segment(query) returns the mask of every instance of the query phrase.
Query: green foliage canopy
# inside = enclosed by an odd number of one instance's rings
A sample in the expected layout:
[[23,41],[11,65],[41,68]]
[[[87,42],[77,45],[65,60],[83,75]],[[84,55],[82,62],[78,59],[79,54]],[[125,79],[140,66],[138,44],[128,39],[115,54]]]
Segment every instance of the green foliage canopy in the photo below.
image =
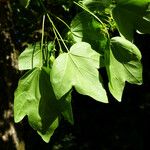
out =
[[[19,70],[28,70],[20,80],[15,94],[14,107],[14,112],[15,122],[19,122],[26,116],[28,117],[29,123],[39,134],[43,139],[44,141],[49,142],[50,138],[59,124],[59,121],[62,116],[71,123],[73,124],[73,118],[71,102],[71,93],[74,87],[76,91],[81,94],[86,95],[102,103],[108,103],[109,97],[107,97],[107,92],[109,92],[119,101],[121,101],[126,81],[132,84],[142,84],[142,73],[141,54],[138,48],[134,43],[134,32],[137,31],[143,33],[150,33],[150,0],[98,0],[64,1],[66,0],[51,1],[37,0],[33,2],[32,0],[20,1],[21,5],[25,6],[27,10],[37,5],[43,9],[43,11],[40,15],[40,21],[42,25],[41,34],[41,41],[29,45],[19,56]],[[103,83],[103,77],[97,69],[105,68],[107,71],[109,91],[105,91]],[[56,11],[52,12],[46,8],[45,1],[52,7],[57,6],[63,10],[63,13],[60,14]],[[50,24],[49,29],[53,34],[50,39],[49,39],[45,30],[45,25]],[[113,37],[110,33],[115,26],[121,36]],[[66,18],[61,14],[72,14],[72,10],[73,6],[76,9],[75,14],[70,16],[69,20],[63,20]],[[61,22],[65,26],[63,32],[60,32],[56,20]]]

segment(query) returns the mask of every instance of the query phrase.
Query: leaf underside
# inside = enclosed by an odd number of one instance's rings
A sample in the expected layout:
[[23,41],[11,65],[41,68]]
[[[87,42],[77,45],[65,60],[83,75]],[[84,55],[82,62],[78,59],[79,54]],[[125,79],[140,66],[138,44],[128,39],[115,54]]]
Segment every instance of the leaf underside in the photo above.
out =
[[65,113],[67,117],[67,119],[71,122],[73,122],[72,112],[71,105],[71,98],[68,94],[59,101],[57,101],[50,83],[49,78],[49,69],[45,68],[40,69],[38,68],[34,68],[26,73],[20,80],[18,86],[18,87],[15,93],[14,108],[14,116],[15,122],[19,122],[20,121],[27,115],[28,117],[29,123],[41,136],[45,142],[48,142],[54,131],[57,128],[58,124],[58,117],[60,117],[61,113]]
[[101,102],[107,103],[108,102],[107,98],[106,93],[102,85],[102,81],[97,69],[99,68],[100,58],[100,54],[92,50],[90,44],[83,42],[78,42],[72,46],[69,52],[67,53],[62,54],[56,59],[52,68],[51,75],[51,82],[57,99],[59,99],[73,87],[77,90],[80,94],[87,95]]
[[138,85],[142,84],[142,65],[140,59],[141,61],[141,56],[140,52],[136,46],[127,40],[121,37],[115,37],[111,39],[111,48],[106,53],[106,61],[107,59],[106,65],[107,63],[106,67],[109,80],[109,89],[113,96],[119,101],[121,101],[122,96],[124,87],[125,87],[125,83],[126,81],[133,84],[138,84]]

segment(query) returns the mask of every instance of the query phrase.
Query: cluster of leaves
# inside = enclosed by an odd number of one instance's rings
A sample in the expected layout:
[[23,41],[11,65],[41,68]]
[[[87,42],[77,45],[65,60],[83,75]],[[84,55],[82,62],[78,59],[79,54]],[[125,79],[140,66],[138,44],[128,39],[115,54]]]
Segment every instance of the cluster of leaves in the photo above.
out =
[[[71,22],[69,25],[58,16],[48,11],[44,5],[45,1],[37,0],[33,2],[43,8],[42,36],[41,41],[34,44],[29,44],[27,48],[23,51],[19,57],[19,70],[28,70],[19,81],[17,89],[15,93],[14,110],[15,122],[20,122],[27,114],[29,123],[47,143],[57,127],[62,116],[71,123],[73,124],[73,117],[71,103],[71,94],[73,87],[81,94],[89,96],[96,100],[104,103],[108,103],[108,97],[103,85],[103,78],[97,69],[106,68],[107,74],[109,81],[108,86],[111,94],[119,101],[121,100],[126,81],[132,84],[142,84],[142,74],[141,53],[134,43],[134,32],[137,31],[141,33],[150,33],[150,0],[85,0],[77,1],[67,0],[47,1],[52,5],[61,5],[68,14],[72,6],[76,6],[77,12],[75,17],[67,22]],[[44,37],[44,33],[45,18],[50,22],[50,27],[54,34],[54,39],[51,41],[47,41]],[[65,35],[64,38],[58,30],[52,18],[55,17],[65,25],[68,30],[64,29]],[[121,36],[111,37],[109,31],[114,29],[114,25],[115,23]],[[22,0],[22,5],[28,6],[33,0]]]

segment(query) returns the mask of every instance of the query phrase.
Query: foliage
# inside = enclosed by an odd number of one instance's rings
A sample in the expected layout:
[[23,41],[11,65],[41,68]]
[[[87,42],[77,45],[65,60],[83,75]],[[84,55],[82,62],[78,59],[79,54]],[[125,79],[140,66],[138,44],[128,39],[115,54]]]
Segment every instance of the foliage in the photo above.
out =
[[[68,0],[46,1],[38,0],[34,1],[30,0],[25,0],[20,3],[28,10],[32,9],[35,6],[42,8],[40,21],[42,17],[41,41],[37,41],[36,43],[28,44],[28,47],[19,55],[19,70],[28,70],[20,80],[15,95],[14,108],[15,122],[20,122],[27,114],[29,123],[40,135],[47,143],[57,127],[62,116],[71,123],[73,123],[73,117],[71,103],[71,93],[73,88],[81,94],[89,96],[96,100],[104,103],[108,103],[108,98],[103,83],[103,78],[97,69],[106,68],[109,82],[108,85],[110,93],[119,101],[121,100],[126,81],[132,84],[142,84],[142,74],[141,53],[134,43],[134,32],[150,33],[150,0],[117,0],[113,1],[109,0],[86,0],[76,1]],[[52,7],[56,6],[63,9],[63,14],[71,14],[67,19],[56,11],[47,9],[45,4],[49,4]],[[112,37],[111,33],[116,27],[121,36]],[[59,27],[60,21],[65,31],[60,32]],[[72,9],[74,6],[76,10],[74,15],[72,15]],[[49,22],[49,31],[46,27],[47,22]],[[48,31],[54,33],[49,37]]]

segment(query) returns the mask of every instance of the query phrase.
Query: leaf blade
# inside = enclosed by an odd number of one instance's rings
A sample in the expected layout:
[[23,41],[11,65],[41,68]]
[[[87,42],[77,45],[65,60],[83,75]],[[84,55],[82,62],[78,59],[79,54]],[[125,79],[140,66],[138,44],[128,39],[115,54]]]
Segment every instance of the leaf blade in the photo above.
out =
[[38,42],[37,44],[33,46],[34,45],[29,44],[27,48],[20,54],[18,62],[19,66],[19,70],[27,70],[35,68],[33,67],[37,67],[41,68],[43,64],[42,63],[42,52],[40,48],[40,44]]
[[[14,108],[14,116],[15,122],[19,122],[20,121],[27,115],[30,126],[37,131],[42,138],[45,142],[49,142],[49,141],[51,137],[58,125],[58,119],[57,119],[61,114],[62,113],[67,113],[65,114],[73,118],[72,112],[71,109],[71,98],[70,96],[68,101],[68,94],[63,97],[60,101],[57,101],[52,88],[51,84],[49,80],[50,69],[43,67],[42,69],[36,68],[33,69],[29,71],[21,78],[19,82],[18,87],[15,93]],[[68,116],[67,120],[71,122],[74,119],[70,121]]]
[[139,32],[144,33],[150,33],[150,23],[149,19],[144,20],[144,16],[149,16],[150,14],[149,8],[150,4],[150,0],[125,0],[121,0],[119,1],[117,0],[117,4],[115,8],[112,10],[112,14],[115,21],[119,30],[120,34],[126,38],[131,41],[133,41],[133,37],[134,31],[138,30]]
[[142,83],[142,65],[140,59],[141,61],[141,56],[140,52],[136,46],[132,43],[125,39],[120,37],[115,37],[111,39],[111,48],[108,52],[107,50],[107,63],[106,67],[109,80],[109,89],[113,96],[119,101],[121,101],[122,96],[126,81],[133,84],[141,85]]
[[91,49],[91,47],[88,43],[82,42],[80,42],[75,44],[70,48],[70,52],[68,53],[62,54],[56,59],[52,68],[51,75],[51,80],[54,91],[57,98],[58,100],[74,86],[77,91],[82,94],[90,96],[95,99],[106,103],[108,102],[107,99],[106,93],[102,85],[102,81],[101,81],[99,76],[98,71],[100,60],[100,54],[99,54]]
[[103,27],[94,17],[85,12],[80,12],[82,13],[77,14],[73,20],[72,19],[71,26],[71,32],[69,33],[69,37],[74,43],[83,41],[84,42],[90,43],[93,49],[98,52],[98,53],[103,54],[103,52],[107,44],[107,35],[104,28]]

